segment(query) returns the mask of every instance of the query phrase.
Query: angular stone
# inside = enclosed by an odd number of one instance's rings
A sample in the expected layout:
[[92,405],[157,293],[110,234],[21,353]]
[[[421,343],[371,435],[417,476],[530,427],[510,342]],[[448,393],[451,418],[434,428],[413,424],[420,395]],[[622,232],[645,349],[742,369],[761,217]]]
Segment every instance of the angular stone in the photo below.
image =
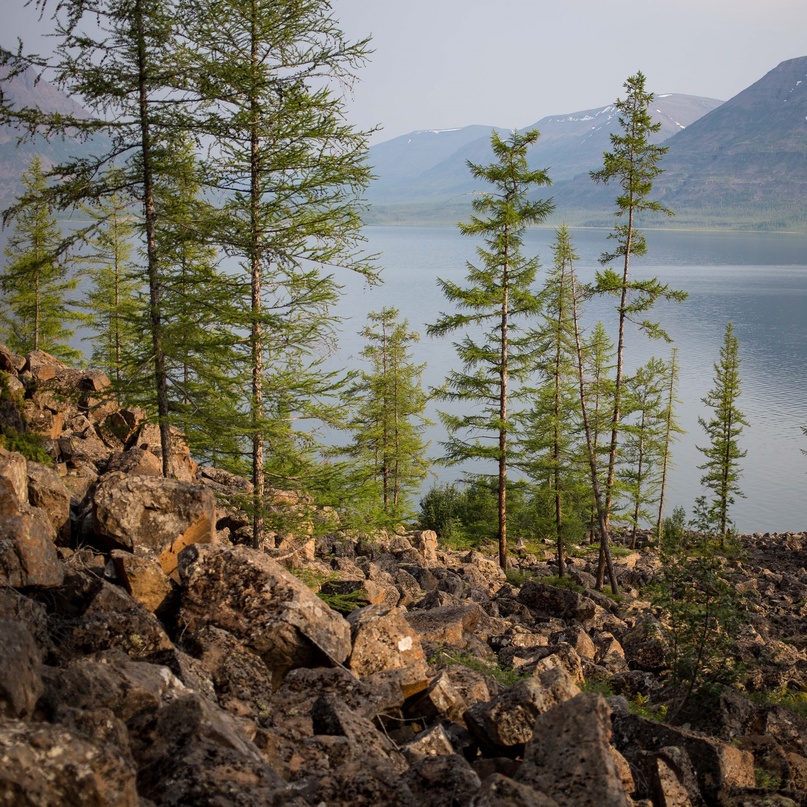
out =
[[110,457],[107,467],[106,472],[118,472],[129,475],[140,476],[151,476],[158,477],[162,475],[162,464],[158,457],[152,453],[138,448],[133,448],[126,451],[119,451]]
[[432,564],[437,563],[438,538],[435,532],[431,530],[424,530],[411,533],[408,537],[411,544],[422,556],[427,564]]
[[524,755],[525,761],[516,778],[553,798],[560,807],[629,807],[629,800],[623,788],[622,779],[610,751],[611,727],[610,708],[600,693],[582,693],[539,716],[535,723],[533,738],[527,744]]
[[26,361],[25,357],[19,355],[14,353],[4,344],[0,344],[0,369],[8,373],[17,374],[23,371]]
[[64,570],[59,560],[54,542],[55,534],[52,526],[45,512],[37,508],[28,508],[18,515],[0,516],[0,580],[7,585],[21,588],[40,587],[46,588],[60,586],[64,579]]
[[482,611],[479,605],[469,605],[440,607],[427,610],[416,610],[408,611],[405,616],[408,623],[416,632],[422,641],[426,641],[463,648],[468,644],[467,635],[474,633],[479,624],[482,617]]
[[444,728],[439,724],[420,733],[412,740],[404,745],[401,749],[410,764],[423,757],[444,756],[454,754],[454,750],[449,737]]
[[215,495],[203,486],[160,477],[130,476],[114,473],[104,477],[92,497],[94,530],[98,538],[110,547],[130,550],[138,546],[158,554],[164,573],[171,574],[175,571],[179,552],[190,544],[210,542],[216,540],[215,521]]
[[529,608],[534,615],[540,617],[554,617],[566,620],[574,620],[581,623],[595,616],[597,607],[590,599],[570,590],[541,583],[535,580],[529,580],[522,586],[517,599]]
[[108,746],[94,743],[61,726],[39,723],[8,722],[0,722],[0,759],[4,760],[0,768],[0,806],[7,807],[22,805],[85,805],[89,807],[140,807],[136,784],[136,770],[123,759],[116,750]]
[[20,622],[0,618],[0,645],[2,649],[0,656],[0,715],[14,719],[29,717],[33,712],[39,697],[44,689],[41,676],[41,667],[39,650],[29,630]]
[[404,779],[421,807],[443,807],[450,804],[468,804],[482,786],[479,777],[464,757],[454,754],[425,756],[415,761],[405,775]]
[[71,529],[70,518],[71,495],[58,474],[53,470],[44,465],[34,462],[27,462],[27,473],[28,499],[32,506],[44,509],[56,533],[56,540],[59,545],[65,545],[69,543]]
[[412,715],[429,719],[440,718],[464,725],[464,720],[463,716],[468,707],[467,703],[452,682],[450,673],[446,670],[442,670],[429,684],[428,688],[424,695],[411,705],[409,710]]
[[532,739],[537,717],[557,705],[577,696],[580,691],[568,674],[560,666],[544,672],[537,677],[526,679],[505,690],[496,698],[488,703],[479,703],[469,708],[464,715],[465,722],[471,732],[485,746],[507,756],[519,755],[527,742]]
[[485,779],[478,794],[471,803],[471,807],[558,807],[558,803],[545,794],[538,792],[533,788],[518,782],[500,773],[495,773]]
[[225,547],[196,544],[183,551],[180,557],[179,574],[184,589],[180,617],[180,627],[193,633],[210,623],[231,633],[259,656],[280,681],[289,669],[332,660],[337,663],[345,662],[350,653],[350,627],[343,617],[332,610],[303,583],[266,555],[244,547]]
[[23,372],[28,373],[35,379],[41,382],[54,378],[58,372],[68,369],[66,365],[55,357],[41,350],[37,350],[30,353],[26,356],[26,363]]
[[175,589],[171,581],[165,574],[159,561],[151,555],[137,555],[121,550],[113,550],[110,554],[117,580],[133,598],[151,612],[156,613],[162,609]]
[[425,689],[428,682],[428,675],[425,656],[420,639],[406,619],[408,615],[397,609],[385,613],[381,606],[369,606],[353,612],[347,619],[350,624],[353,647],[348,666],[360,679],[371,676],[391,678],[398,684],[405,697]]
[[189,807],[209,807],[213,805],[243,805],[247,807],[266,807],[278,803],[286,785],[271,769],[256,746],[244,735],[237,720],[198,695],[190,694],[168,702],[153,715],[144,714],[129,721],[132,752],[138,766],[138,791],[141,797],[152,799],[159,805]]
[[67,619],[61,629],[66,635],[64,646],[66,651],[75,654],[96,652],[117,648],[136,660],[149,660],[171,651],[173,646],[162,625],[155,616],[138,603],[122,589],[104,582],[88,607],[80,617]]
[[23,455],[16,452],[12,452],[0,447],[0,516],[9,515],[17,515],[28,501],[27,464]]
[[698,785],[706,803],[720,803],[721,795],[732,788],[743,788],[754,787],[755,781],[753,755],[721,741],[696,732],[659,723],[628,713],[616,713],[613,722],[615,747],[633,764],[633,756],[643,751],[657,752],[666,747],[677,747],[683,749],[691,759],[696,761]]

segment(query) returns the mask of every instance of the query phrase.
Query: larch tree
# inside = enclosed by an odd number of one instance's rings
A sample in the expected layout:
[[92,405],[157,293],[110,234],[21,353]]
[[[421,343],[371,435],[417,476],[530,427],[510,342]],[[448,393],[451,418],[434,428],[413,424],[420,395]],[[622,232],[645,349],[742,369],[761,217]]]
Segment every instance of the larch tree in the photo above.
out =
[[[616,199],[616,215],[621,221],[608,236],[616,241],[615,249],[600,256],[603,266],[618,260],[621,264],[621,271],[608,267],[597,272],[593,292],[617,297],[618,331],[616,349],[616,370],[606,493],[606,514],[609,521],[614,498],[619,438],[624,389],[626,324],[630,320],[651,337],[667,337],[660,325],[645,318],[647,313],[660,299],[683,301],[687,295],[683,292],[671,290],[657,279],[637,279],[630,274],[631,258],[647,253],[646,239],[636,227],[637,217],[644,213],[673,214],[659,202],[650,198],[654,181],[663,170],[659,164],[668,148],[652,143],[652,137],[660,128],[660,123],[654,123],[649,108],[654,95],[645,88],[645,76],[640,71],[625,82],[626,98],[615,101],[621,133],[610,134],[612,150],[604,153],[603,168],[590,173],[595,182],[617,183],[620,191]],[[599,587],[603,582],[607,546],[602,544],[597,578]],[[608,532],[600,538],[606,545],[609,539]]]
[[67,296],[76,286],[76,281],[69,276],[68,264],[63,254],[61,230],[44,195],[46,181],[40,158],[34,157],[28,170],[22,176],[24,193],[30,200],[18,209],[13,230],[5,248],[5,263],[0,274],[0,289],[4,293],[0,305],[0,332],[11,349],[23,354],[40,349],[66,360],[77,360],[82,352],[69,346],[69,341],[75,331],[69,327],[81,317],[70,306]]
[[625,434],[623,455],[617,473],[621,483],[621,494],[626,506],[625,520],[631,531],[631,548],[635,549],[640,524],[652,522],[660,492],[662,464],[665,453],[666,400],[668,369],[664,360],[653,357],[627,380]]
[[98,223],[86,237],[80,260],[90,282],[84,305],[87,311],[87,326],[94,334],[92,356],[93,365],[101,368],[108,374],[119,399],[129,375],[126,356],[136,338],[137,323],[143,312],[139,294],[141,285],[138,267],[134,259],[136,231],[135,213],[120,193],[114,193],[97,206],[85,210]]
[[522,133],[515,132],[506,140],[494,131],[490,139],[496,162],[486,165],[468,164],[473,177],[494,187],[474,197],[471,222],[459,224],[462,235],[483,238],[484,246],[476,248],[481,265],[468,264],[467,286],[441,279],[437,281],[446,298],[461,311],[442,315],[428,330],[429,335],[440,336],[460,331],[465,334],[455,347],[463,369],[452,371],[437,395],[442,400],[467,403],[472,410],[464,414],[439,413],[449,433],[444,461],[452,465],[471,459],[494,460],[497,466],[499,564],[506,568],[507,536],[506,496],[508,457],[508,433],[511,428],[509,406],[514,390],[512,385],[526,379],[534,367],[534,348],[526,330],[519,333],[519,321],[537,316],[541,303],[532,288],[538,266],[537,258],[528,259],[521,253],[526,226],[544,221],[553,208],[551,201],[527,198],[531,190],[551,183],[545,171],[528,169],[527,150],[540,137],[536,129]]
[[684,431],[679,425],[675,417],[675,405],[679,402],[677,395],[679,368],[677,357],[677,348],[672,348],[671,357],[668,365],[666,396],[666,405],[664,411],[664,426],[663,449],[661,461],[661,473],[656,526],[656,533],[659,546],[662,544],[664,528],[664,514],[668,473],[671,462],[671,447],[678,435]]
[[[43,111],[35,107],[20,109],[6,103],[0,109],[0,120],[23,128],[25,137],[56,136],[67,132],[85,138],[95,135],[100,150],[93,156],[76,157],[53,167],[47,174],[51,181],[44,193],[26,192],[4,215],[5,220],[16,216],[39,195],[56,209],[70,209],[85,203],[94,204],[117,193],[126,193],[140,208],[139,236],[144,252],[150,346],[150,369],[160,433],[164,476],[170,476],[171,437],[164,313],[162,308],[163,288],[157,246],[157,217],[155,189],[159,171],[171,171],[172,161],[158,158],[176,134],[192,127],[185,110],[196,101],[188,96],[183,47],[177,29],[177,4],[171,0],[58,0],[52,5],[55,43],[54,55],[45,61],[5,54],[10,78],[35,63],[44,68],[47,76],[59,89],[75,98],[90,113],[87,118]],[[47,0],[37,0],[36,6],[44,10]],[[74,239],[88,234],[75,232]]]
[[427,444],[422,435],[428,423],[424,415],[427,397],[421,386],[421,377],[425,365],[413,363],[410,346],[420,339],[416,332],[410,331],[406,320],[400,321],[398,309],[390,307],[368,314],[368,325],[360,332],[367,342],[360,355],[371,365],[369,371],[361,371],[356,381],[347,388],[345,395],[346,404],[354,406],[354,414],[348,425],[354,436],[345,452],[359,462],[362,474],[377,489],[384,520],[389,527],[399,523],[411,511],[410,497],[428,473],[428,462],[425,456]]
[[[267,459],[300,436],[293,423],[310,416],[328,417],[313,404],[333,390],[333,379],[322,375],[319,368],[335,323],[329,309],[338,297],[338,287],[329,267],[347,268],[373,278],[375,269],[360,251],[361,195],[371,176],[366,162],[367,136],[345,122],[343,92],[367,56],[367,41],[349,42],[324,0],[199,0],[183,4],[182,23],[193,48],[197,85],[208,112],[196,131],[216,144],[207,161],[207,181],[220,204],[215,239],[240,269],[245,293],[240,315],[231,324],[249,334],[246,360],[252,380],[247,405],[253,487],[253,544],[259,546],[263,538]],[[299,487],[301,480],[285,479]],[[276,464],[276,473],[287,473]]]
[[524,427],[519,440],[520,452],[519,466],[538,488],[547,490],[552,503],[552,520],[557,553],[558,576],[565,574],[564,543],[571,538],[568,527],[576,521],[570,516],[580,488],[579,457],[580,426],[572,293],[572,275],[576,258],[568,229],[562,226],[557,231],[554,246],[554,267],[548,274],[541,292],[543,307],[542,325],[532,333],[538,353],[536,365],[539,383],[532,395],[534,405],[523,415]]
[[748,452],[740,449],[739,440],[744,428],[750,425],[738,407],[738,402],[741,392],[739,345],[732,323],[728,321],[718,360],[714,365],[713,386],[701,401],[712,410],[711,418],[699,418],[699,423],[704,429],[709,440],[709,445],[697,448],[705,457],[705,463],[697,467],[705,472],[701,478],[701,485],[709,491],[711,495],[699,497],[696,503],[696,516],[699,520],[698,527],[719,534],[722,547],[732,526],[728,513],[737,496],[744,496],[739,485],[742,470],[740,461]]

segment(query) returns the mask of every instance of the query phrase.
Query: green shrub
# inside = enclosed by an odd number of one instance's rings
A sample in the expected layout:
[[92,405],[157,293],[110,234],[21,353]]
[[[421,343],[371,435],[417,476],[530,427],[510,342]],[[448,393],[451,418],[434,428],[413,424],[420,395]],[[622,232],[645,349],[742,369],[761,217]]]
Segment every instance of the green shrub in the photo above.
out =
[[467,653],[441,648],[428,660],[430,665],[440,668],[455,665],[460,665],[493,678],[505,686],[511,686],[526,678],[530,677],[529,673],[513,669],[507,669],[495,662],[487,661]]
[[23,413],[22,399],[11,392],[8,373],[0,371],[0,447],[22,454],[26,459],[48,465],[52,465],[52,460],[45,450],[45,441],[43,436],[29,431]]

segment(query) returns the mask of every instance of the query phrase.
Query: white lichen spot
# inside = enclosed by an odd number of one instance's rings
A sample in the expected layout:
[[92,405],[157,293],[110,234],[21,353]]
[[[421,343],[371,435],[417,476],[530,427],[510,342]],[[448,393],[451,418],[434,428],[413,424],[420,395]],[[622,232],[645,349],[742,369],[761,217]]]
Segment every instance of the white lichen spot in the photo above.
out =
[[411,649],[413,645],[413,640],[411,636],[407,636],[402,638],[398,642],[398,646],[399,652],[405,652]]

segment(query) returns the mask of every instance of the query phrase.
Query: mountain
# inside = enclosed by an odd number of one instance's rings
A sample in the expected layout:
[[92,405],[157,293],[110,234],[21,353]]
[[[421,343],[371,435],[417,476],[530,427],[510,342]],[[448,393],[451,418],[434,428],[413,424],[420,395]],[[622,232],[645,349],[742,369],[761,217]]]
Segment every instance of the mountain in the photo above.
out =
[[[478,189],[468,172],[467,161],[487,163],[493,157],[489,142],[493,127],[470,126],[454,130],[416,131],[370,148],[370,162],[377,177],[368,192],[368,200],[375,205],[450,204]],[[610,146],[609,135],[618,128],[614,105],[604,107],[543,118],[527,128],[537,128],[542,135],[529,156],[531,168],[547,168],[553,183],[571,179],[601,165],[603,151]],[[677,94],[664,94],[654,99],[655,117],[662,125],[657,141],[666,140],[721,104],[717,100]]]
[[[28,167],[33,156],[40,155],[45,169],[70,157],[84,156],[92,152],[93,145],[68,137],[63,139],[59,137],[48,139],[38,136],[32,141],[17,146],[18,134],[11,126],[0,125],[0,210],[8,206],[21,190],[20,176]],[[77,117],[87,117],[87,112],[82,107],[52,85],[38,78],[36,73],[29,69],[24,74],[8,79],[8,71],[0,67],[0,80],[4,97],[16,107],[35,106],[44,111],[60,113]]]
[[[660,224],[669,221],[678,226],[705,225],[758,229],[805,229],[807,225],[807,56],[783,62],[761,79],[665,142],[668,151],[661,163],[664,171],[654,183],[654,196],[676,213],[673,220],[650,217],[649,224]],[[579,177],[556,188],[553,195],[558,208],[568,212],[570,220],[592,226],[610,226],[614,218],[606,206],[613,204],[613,189],[602,186],[595,186],[585,177]]]

